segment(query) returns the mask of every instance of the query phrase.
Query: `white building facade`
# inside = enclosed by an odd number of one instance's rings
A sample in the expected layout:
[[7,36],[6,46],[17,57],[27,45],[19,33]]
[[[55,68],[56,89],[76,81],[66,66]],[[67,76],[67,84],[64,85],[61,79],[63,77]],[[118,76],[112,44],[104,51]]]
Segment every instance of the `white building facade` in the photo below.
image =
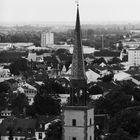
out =
[[128,52],[128,61],[130,65],[132,65],[136,66],[140,65],[140,47],[139,47],[135,49],[129,49]]
[[54,43],[54,33],[50,32],[42,32],[41,35],[41,47],[53,47]]
[[63,119],[64,123],[63,130],[63,139],[66,140],[94,140],[94,110],[93,108],[89,108],[86,106],[68,106],[64,108],[63,113]]
[[21,86],[17,89],[20,93],[24,93],[28,99],[29,105],[32,105],[34,102],[34,98],[37,93],[37,89],[36,88],[32,86],[27,83],[26,83],[22,85],[19,85]]

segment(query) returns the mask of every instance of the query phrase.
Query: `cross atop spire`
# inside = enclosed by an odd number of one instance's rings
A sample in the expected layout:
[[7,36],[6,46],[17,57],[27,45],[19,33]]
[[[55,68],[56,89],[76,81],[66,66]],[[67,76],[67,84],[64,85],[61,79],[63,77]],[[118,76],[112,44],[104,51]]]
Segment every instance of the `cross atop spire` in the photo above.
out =
[[79,6],[79,0],[74,1],[76,2],[78,8]]

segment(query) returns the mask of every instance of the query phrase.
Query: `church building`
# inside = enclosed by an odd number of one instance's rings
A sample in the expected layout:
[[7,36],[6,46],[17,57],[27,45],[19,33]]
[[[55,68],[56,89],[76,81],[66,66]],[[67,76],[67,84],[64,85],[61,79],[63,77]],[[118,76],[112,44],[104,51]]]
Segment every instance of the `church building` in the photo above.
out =
[[89,107],[87,101],[86,86],[87,88],[87,80],[85,72],[85,68],[84,61],[82,44],[81,33],[80,17],[79,12],[79,4],[77,4],[77,14],[76,18],[75,35],[75,41],[73,53],[72,63],[72,67],[70,81],[72,89],[72,91],[70,95],[70,101],[69,105],[65,106],[63,109],[63,140],[94,140],[94,109],[93,107]]

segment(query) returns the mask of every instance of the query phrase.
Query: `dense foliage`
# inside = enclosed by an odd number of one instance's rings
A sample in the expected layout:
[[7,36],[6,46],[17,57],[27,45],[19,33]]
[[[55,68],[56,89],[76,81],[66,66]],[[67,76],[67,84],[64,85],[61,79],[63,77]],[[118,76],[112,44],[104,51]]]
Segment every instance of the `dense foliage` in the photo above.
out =
[[62,140],[62,122],[59,120],[52,122],[49,126],[46,133],[46,138],[45,136],[44,140]]

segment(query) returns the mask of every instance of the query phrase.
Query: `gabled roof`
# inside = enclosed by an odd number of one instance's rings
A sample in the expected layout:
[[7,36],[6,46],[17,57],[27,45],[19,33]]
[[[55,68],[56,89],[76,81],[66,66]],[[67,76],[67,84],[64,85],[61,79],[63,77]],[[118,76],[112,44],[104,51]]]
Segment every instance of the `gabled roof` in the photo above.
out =
[[131,75],[127,73],[122,71],[123,72],[120,72],[116,74],[114,74],[114,80],[121,81],[126,79],[127,78],[131,76]]
[[46,125],[45,128],[40,128],[40,124],[48,125],[52,123],[50,122],[56,121],[54,120],[60,119],[56,116],[48,116],[50,117],[44,115],[38,116],[37,119],[37,124],[36,131],[45,131],[46,129]]
[[99,65],[89,65],[86,67],[98,73],[100,73],[102,71],[107,70],[107,67],[105,66],[103,67]]
[[137,80],[140,81],[140,75],[138,76],[133,76],[131,77]]
[[97,81],[97,80],[100,76],[100,75],[93,71],[89,69],[90,70],[86,71],[87,80],[88,84],[89,82],[93,82]]
[[22,88],[29,89],[38,90],[36,88],[27,83],[26,83],[22,85]]

